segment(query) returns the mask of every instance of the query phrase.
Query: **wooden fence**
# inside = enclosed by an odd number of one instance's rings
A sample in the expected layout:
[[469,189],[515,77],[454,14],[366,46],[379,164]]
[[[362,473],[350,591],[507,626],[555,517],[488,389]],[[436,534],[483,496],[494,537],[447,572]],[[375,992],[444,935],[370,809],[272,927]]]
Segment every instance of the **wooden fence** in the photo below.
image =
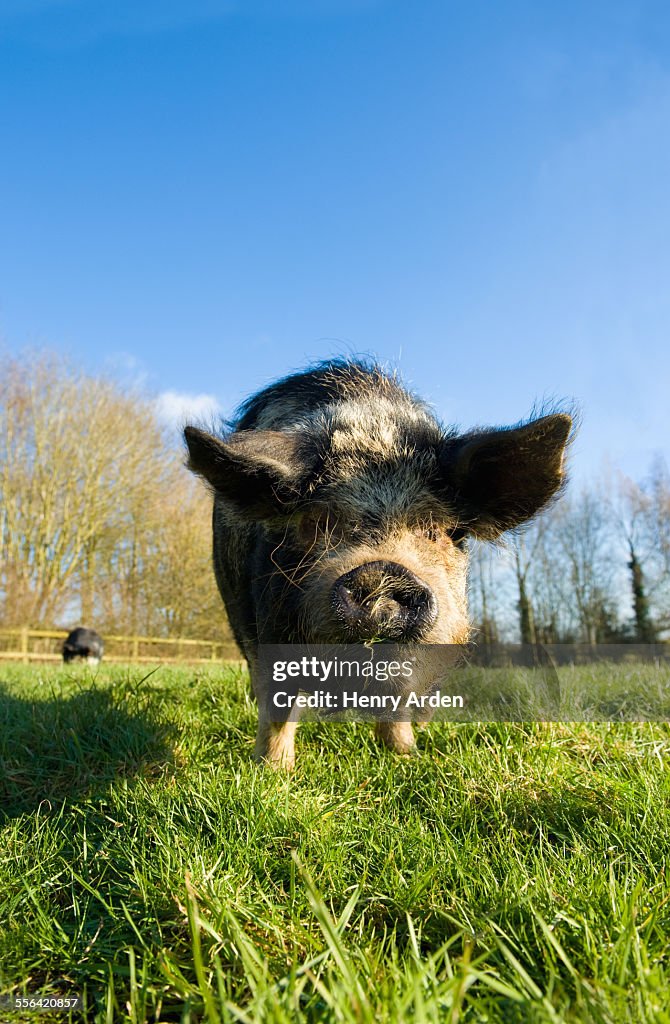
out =
[[[227,642],[177,638],[104,635],[105,648],[104,661],[116,663],[170,663],[208,664],[241,660],[239,649],[233,642]],[[68,634],[67,630],[44,630],[23,628],[9,629],[0,628],[0,660],[31,662],[43,662],[58,661],[62,660],[62,643]]]

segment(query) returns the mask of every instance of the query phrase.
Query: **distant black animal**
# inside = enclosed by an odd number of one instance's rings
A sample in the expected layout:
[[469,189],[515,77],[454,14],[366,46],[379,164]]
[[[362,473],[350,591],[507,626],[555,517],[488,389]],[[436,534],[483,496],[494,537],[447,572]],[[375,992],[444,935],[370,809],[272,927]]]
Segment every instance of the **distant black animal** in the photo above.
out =
[[104,649],[104,643],[102,637],[95,631],[82,627],[78,627],[71,631],[63,643],[62,653],[64,663],[75,661],[86,661],[91,664],[97,664],[102,660]]

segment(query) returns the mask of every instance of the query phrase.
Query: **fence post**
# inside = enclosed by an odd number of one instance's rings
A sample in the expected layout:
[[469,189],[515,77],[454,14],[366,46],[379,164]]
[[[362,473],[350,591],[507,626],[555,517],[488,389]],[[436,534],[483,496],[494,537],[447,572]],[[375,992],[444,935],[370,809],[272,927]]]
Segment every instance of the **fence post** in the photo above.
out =
[[136,635],[132,639],[132,659],[136,661],[139,656],[139,639]]
[[217,644],[213,643],[211,645],[211,659],[212,661],[216,661]]
[[20,643],[21,659],[23,663],[29,663],[28,642],[28,628],[23,626],[21,630]]

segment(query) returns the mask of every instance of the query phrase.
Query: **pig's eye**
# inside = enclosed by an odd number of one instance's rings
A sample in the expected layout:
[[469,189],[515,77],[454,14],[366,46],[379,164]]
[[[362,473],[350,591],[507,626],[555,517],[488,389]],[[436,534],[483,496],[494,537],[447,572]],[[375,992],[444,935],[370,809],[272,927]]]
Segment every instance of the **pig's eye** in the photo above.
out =
[[464,529],[456,528],[449,530],[431,523],[420,526],[416,530],[417,535],[439,545],[444,545],[449,542],[455,546],[462,547],[465,542],[467,535]]
[[299,532],[301,539],[305,542],[313,542],[325,536],[331,536],[335,530],[336,526],[336,522],[333,516],[329,514],[327,510],[315,510],[301,517],[299,525]]
[[416,535],[424,539],[437,543],[445,539],[445,533],[437,526],[431,523],[427,523],[416,527],[415,531]]

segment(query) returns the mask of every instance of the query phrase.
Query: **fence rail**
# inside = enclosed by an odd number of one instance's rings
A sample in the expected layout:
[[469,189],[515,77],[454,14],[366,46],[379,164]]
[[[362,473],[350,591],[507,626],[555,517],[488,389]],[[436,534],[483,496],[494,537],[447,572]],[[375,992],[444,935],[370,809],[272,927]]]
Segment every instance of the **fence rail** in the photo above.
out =
[[[104,661],[111,662],[210,664],[220,662],[240,661],[240,651],[233,642],[212,641],[187,638],[173,638],[138,636],[104,635],[105,650]],[[68,630],[49,630],[24,628],[0,628],[0,661],[45,662],[62,660],[62,643],[68,634]]]

